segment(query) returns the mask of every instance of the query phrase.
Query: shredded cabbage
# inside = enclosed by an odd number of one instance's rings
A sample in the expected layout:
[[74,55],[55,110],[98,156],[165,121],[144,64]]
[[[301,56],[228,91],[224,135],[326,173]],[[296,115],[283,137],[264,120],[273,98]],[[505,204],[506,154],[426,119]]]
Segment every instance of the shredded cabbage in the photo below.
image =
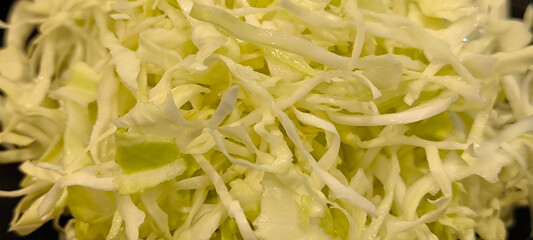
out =
[[513,208],[533,205],[533,51],[532,41],[533,7],[528,7],[523,21],[508,18],[506,0],[411,1],[355,0],[35,0],[16,2],[6,23],[0,22],[7,34],[0,52],[0,163],[18,163],[25,176],[16,191],[0,191],[0,197],[23,197],[14,212],[10,230],[22,235],[30,234],[46,222],[71,215],[65,226],[58,226],[62,239],[214,239],[227,240],[278,239],[505,239],[507,227],[513,224]]

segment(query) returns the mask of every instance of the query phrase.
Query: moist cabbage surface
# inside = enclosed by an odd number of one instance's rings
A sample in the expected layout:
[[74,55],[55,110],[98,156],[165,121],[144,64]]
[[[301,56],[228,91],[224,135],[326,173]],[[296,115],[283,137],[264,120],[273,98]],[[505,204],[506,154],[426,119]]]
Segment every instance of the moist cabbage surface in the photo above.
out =
[[[533,51],[532,40],[533,6],[528,8],[523,20],[509,19],[505,0],[134,0],[37,0],[16,2],[7,21],[0,24],[7,32],[0,54],[0,163],[18,163],[25,176],[18,191],[0,191],[2,197],[21,197],[9,229],[25,236],[49,221],[54,221],[62,239],[246,239],[505,239],[515,206],[532,206],[533,122]],[[59,222],[60,216],[72,216],[63,227]]]

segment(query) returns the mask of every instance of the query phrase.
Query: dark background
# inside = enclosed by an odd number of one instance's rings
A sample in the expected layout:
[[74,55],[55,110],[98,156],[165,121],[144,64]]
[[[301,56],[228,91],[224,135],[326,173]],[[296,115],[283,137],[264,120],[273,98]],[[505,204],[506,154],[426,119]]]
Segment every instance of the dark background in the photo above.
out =
[[[13,211],[19,199],[17,198],[0,198],[0,240],[32,239],[58,239],[57,231],[53,228],[50,221],[33,233],[24,237],[20,237],[13,233],[8,233],[8,230]],[[520,208],[515,211],[517,221],[514,227],[509,230],[509,240],[523,240],[527,239],[531,230],[530,216],[528,208]],[[22,176],[18,169],[16,164],[0,165],[0,190],[14,190],[18,188],[18,183]],[[533,0],[513,0],[511,7],[512,16],[518,18],[522,17],[527,4],[533,3]],[[0,18],[4,21],[6,20],[6,16],[13,1],[14,0],[0,0]],[[3,39],[3,31],[0,29],[0,39]]]

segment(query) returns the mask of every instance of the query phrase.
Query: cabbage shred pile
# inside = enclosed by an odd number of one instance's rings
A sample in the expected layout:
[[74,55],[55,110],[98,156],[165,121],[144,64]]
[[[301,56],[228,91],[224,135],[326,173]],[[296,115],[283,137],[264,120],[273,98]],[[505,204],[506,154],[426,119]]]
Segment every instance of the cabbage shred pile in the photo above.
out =
[[[505,239],[507,227],[513,224],[513,208],[533,204],[533,49],[530,45],[533,7],[529,7],[523,21],[509,19],[505,0],[188,0],[37,0],[16,2],[8,22],[0,24],[7,32],[0,54],[0,79],[1,163],[18,163],[25,176],[18,191],[0,191],[0,197],[21,197],[9,229],[25,236],[46,222],[52,220],[64,239],[409,239]],[[63,227],[58,218],[72,216]]]

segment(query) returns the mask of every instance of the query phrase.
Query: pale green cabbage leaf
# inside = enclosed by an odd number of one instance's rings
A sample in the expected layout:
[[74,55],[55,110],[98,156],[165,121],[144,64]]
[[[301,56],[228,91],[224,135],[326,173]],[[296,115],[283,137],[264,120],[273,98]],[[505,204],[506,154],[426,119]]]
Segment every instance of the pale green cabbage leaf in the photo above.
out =
[[[509,19],[505,0],[415,1],[347,0],[87,0],[37,0],[16,2],[7,21],[0,24],[7,32],[0,54],[0,163],[18,163],[25,176],[18,191],[0,191],[2,197],[21,197],[9,229],[25,236],[46,223],[53,220],[63,239],[247,239],[476,239],[504,239],[513,221],[513,208],[533,205],[533,87],[532,6],[528,7],[523,20]],[[59,217],[71,216],[65,226],[60,226]]]

